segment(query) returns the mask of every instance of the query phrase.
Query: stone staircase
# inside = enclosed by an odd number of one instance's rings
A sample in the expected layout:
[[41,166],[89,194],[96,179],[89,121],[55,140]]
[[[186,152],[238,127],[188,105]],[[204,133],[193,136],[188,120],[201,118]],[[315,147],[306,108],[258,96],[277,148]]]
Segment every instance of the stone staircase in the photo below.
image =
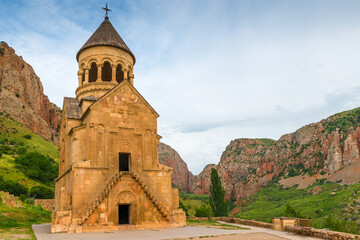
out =
[[143,190],[149,198],[157,208],[165,219],[168,221],[170,221],[170,214],[162,204],[161,202],[156,199],[147,186],[141,179],[140,177],[136,172],[132,171],[131,173],[133,178],[138,182]]
[[108,197],[110,191],[116,183],[120,180],[122,176],[126,175],[130,175],[134,180],[136,180],[146,194],[156,207],[162,215],[167,221],[170,221],[170,215],[164,206],[155,197],[151,192],[146,184],[142,181],[140,177],[136,172],[132,171],[130,172],[122,172],[116,173],[114,177],[112,177],[101,193],[96,197],[94,201],[90,203],[86,209],[86,211],[79,223],[81,226],[87,220],[88,220],[91,215],[106,197]]

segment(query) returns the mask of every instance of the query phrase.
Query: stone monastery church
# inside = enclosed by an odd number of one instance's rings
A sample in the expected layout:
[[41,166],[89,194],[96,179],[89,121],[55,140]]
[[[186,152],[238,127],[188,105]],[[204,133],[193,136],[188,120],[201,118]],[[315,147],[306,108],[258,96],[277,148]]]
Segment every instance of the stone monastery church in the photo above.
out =
[[157,133],[157,119],[159,115],[134,87],[134,78],[133,69],[135,62],[135,57],[114,28],[107,15],[100,26],[78,52],[76,56],[79,68],[78,75],[78,87],[76,91],[76,98],[64,97],[60,137],[59,175],[55,182],[55,208],[52,219],[51,232],[83,232],[139,228],[181,227],[186,225],[185,213],[179,208],[178,190],[171,187],[172,168],[159,164],[157,148],[161,137]]

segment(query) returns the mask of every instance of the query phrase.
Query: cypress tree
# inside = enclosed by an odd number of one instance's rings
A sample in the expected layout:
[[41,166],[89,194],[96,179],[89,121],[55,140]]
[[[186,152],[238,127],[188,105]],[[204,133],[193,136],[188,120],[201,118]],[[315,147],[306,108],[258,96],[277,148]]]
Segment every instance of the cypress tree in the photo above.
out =
[[227,203],[225,199],[225,192],[221,184],[221,181],[217,171],[215,168],[211,168],[211,173],[210,198],[210,204],[213,210],[216,217],[219,216],[228,216],[228,207]]

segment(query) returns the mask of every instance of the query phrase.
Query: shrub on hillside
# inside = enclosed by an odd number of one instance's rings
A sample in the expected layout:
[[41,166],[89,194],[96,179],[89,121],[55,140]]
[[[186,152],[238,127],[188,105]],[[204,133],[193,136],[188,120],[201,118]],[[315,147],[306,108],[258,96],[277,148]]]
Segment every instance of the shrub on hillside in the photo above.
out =
[[334,231],[346,232],[356,234],[360,234],[360,225],[355,222],[351,221],[341,220],[328,216],[325,221],[324,225],[325,225],[324,227],[328,228]]
[[35,186],[31,188],[29,195],[29,197],[32,197],[36,199],[53,199],[54,197],[54,191],[50,188],[42,186]]
[[188,211],[189,211],[188,207],[186,207],[181,199],[179,199],[179,208],[183,209],[183,210],[186,214],[186,216],[189,216]]
[[13,153],[12,147],[11,149],[10,147],[6,145],[2,145],[0,149],[0,151],[4,154],[8,154],[9,155]]
[[16,148],[15,152],[17,152],[15,153],[19,155],[23,155],[27,152],[27,148],[25,147],[19,147],[17,148]]
[[58,164],[51,158],[49,158],[37,152],[29,152],[17,158],[16,157],[15,162],[20,170],[27,176],[32,179],[37,180],[44,183],[50,183],[57,177],[58,171]]
[[31,135],[24,135],[23,137],[27,139],[31,139],[32,138]]
[[19,196],[22,194],[28,195],[28,191],[27,188],[19,183],[18,183],[14,181],[9,180],[7,181],[0,181],[0,190],[3,191],[8,192],[11,194],[15,194],[13,195]]
[[195,216],[198,217],[209,217],[214,215],[212,211],[212,208],[209,206],[204,204],[202,205],[198,208],[195,209]]

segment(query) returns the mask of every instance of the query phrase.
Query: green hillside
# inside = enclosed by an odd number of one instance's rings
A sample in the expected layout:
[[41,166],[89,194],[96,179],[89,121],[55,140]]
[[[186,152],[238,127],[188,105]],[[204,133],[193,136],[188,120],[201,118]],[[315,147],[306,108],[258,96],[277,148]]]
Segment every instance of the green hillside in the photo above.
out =
[[[240,212],[234,216],[246,219],[253,219],[266,222],[271,222],[273,217],[289,216],[285,211],[288,204],[299,214],[303,217],[313,219],[313,227],[318,228],[327,228],[332,230],[349,232],[359,234],[360,232],[360,218],[359,214],[360,208],[360,184],[349,185],[342,185],[335,183],[327,183],[319,182],[304,189],[296,189],[297,186],[285,189],[276,182],[274,182],[263,188],[256,194],[246,199]],[[313,194],[314,187],[320,193]]]
[[0,190],[9,192],[22,198],[22,207],[18,208],[7,206],[0,201],[0,239],[36,239],[31,227],[33,224],[47,222],[51,222],[51,212],[42,209],[41,207],[33,205],[34,201],[33,197],[40,198],[52,198],[54,194],[54,184],[53,180],[57,174],[57,168],[59,156],[58,147],[50,143],[21,124],[15,121],[7,113],[0,113]]
[[[24,172],[24,168],[16,164],[16,158],[20,159],[30,155],[34,152],[40,153],[50,161],[53,161],[54,169],[56,166],[58,161],[59,155],[58,147],[50,143],[21,124],[15,121],[6,113],[0,113],[0,181],[3,177],[3,181],[14,181],[20,183],[30,190],[31,187],[36,185],[54,187],[53,181],[46,183],[29,176],[32,176],[28,172]],[[38,172],[42,171],[38,168]]]

